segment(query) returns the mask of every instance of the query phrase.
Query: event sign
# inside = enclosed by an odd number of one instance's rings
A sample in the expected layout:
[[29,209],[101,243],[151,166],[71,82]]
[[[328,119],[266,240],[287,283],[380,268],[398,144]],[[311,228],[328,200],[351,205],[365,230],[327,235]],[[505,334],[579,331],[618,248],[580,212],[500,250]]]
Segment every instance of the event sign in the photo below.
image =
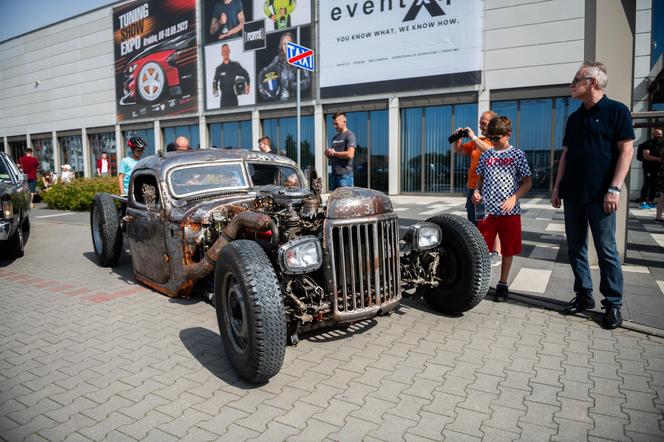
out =
[[328,0],[320,3],[320,85],[322,98],[348,96],[352,95],[478,84],[481,78],[482,48],[482,0],[399,0],[373,1],[347,0]]
[[117,121],[124,121],[141,118],[159,117],[168,115],[197,112],[197,101],[196,4],[196,0],[139,0],[114,8],[113,14],[116,91],[117,101]]

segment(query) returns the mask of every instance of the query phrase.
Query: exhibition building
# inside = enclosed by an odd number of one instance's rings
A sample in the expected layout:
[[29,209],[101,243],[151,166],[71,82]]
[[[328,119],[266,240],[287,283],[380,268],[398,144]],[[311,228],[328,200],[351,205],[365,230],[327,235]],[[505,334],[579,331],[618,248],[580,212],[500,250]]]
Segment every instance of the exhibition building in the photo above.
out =
[[[649,128],[662,121],[664,96],[662,65],[664,2],[656,0],[324,0],[270,1],[256,0],[133,0],[114,3],[0,42],[0,148],[16,159],[30,146],[46,171],[58,172],[63,164],[70,164],[78,176],[94,177],[96,161],[104,151],[110,155],[113,170],[127,152],[126,139],[137,134],[148,143],[146,154],[155,154],[178,136],[187,136],[193,149],[258,148],[259,137],[270,136],[274,152],[282,152],[303,166],[330,173],[324,150],[335,133],[331,115],[343,110],[358,141],[354,165],[355,185],[383,191],[391,195],[463,194],[466,187],[468,157],[454,153],[447,137],[458,127],[477,129],[479,116],[488,108],[513,120],[512,144],[525,151],[533,174],[533,195],[545,196],[552,186],[566,119],[581,103],[571,98],[569,84],[583,60],[599,60],[608,67],[607,95],[628,105],[633,113],[639,144],[650,136]],[[638,194],[642,179],[640,162],[634,160],[628,182],[631,197]]]

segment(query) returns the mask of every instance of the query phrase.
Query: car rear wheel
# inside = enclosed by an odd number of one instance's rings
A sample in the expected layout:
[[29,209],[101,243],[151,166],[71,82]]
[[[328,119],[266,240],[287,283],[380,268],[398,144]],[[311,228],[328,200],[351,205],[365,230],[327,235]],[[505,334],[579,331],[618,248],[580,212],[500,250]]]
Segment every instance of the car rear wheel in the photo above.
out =
[[424,293],[424,298],[431,307],[440,312],[456,314],[468,311],[481,302],[488,291],[491,275],[490,259],[487,246],[482,236],[475,226],[467,220],[458,216],[445,214],[433,217],[427,220],[438,225],[442,232],[442,240],[439,249],[441,257],[436,276],[440,279],[438,286],[426,289]]
[[122,251],[122,232],[121,232],[119,215],[113,199],[109,193],[99,193],[94,197],[91,212],[91,231],[94,250],[99,265],[103,267],[110,267],[116,265]]
[[226,353],[231,363],[241,377],[251,383],[263,383],[278,373],[283,363],[286,345],[286,318],[285,309],[277,277],[267,256],[261,247],[252,241],[240,240],[229,243],[223,248],[217,261],[215,272],[215,305],[220,332]]

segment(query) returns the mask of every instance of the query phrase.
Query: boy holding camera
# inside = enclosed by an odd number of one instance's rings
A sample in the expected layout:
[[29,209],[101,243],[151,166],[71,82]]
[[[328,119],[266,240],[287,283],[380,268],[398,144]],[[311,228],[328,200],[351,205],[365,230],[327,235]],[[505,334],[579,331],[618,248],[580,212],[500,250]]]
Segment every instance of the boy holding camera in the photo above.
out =
[[507,282],[514,256],[522,252],[521,231],[521,213],[519,201],[532,187],[531,172],[524,152],[508,144],[512,129],[510,118],[503,116],[492,118],[487,127],[487,137],[494,147],[481,155],[477,169],[478,181],[473,194],[473,203],[478,204],[484,200],[487,217],[477,224],[491,252],[497,235],[501,238],[502,257],[500,280],[496,287],[495,302],[502,302],[506,300],[509,292]]

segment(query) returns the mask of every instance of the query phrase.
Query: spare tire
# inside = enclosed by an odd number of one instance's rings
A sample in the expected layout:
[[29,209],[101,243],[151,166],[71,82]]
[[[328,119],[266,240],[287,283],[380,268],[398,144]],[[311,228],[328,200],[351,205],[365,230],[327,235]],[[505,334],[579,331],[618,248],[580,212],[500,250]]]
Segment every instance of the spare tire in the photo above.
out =
[[117,264],[119,258],[122,251],[123,238],[120,226],[120,217],[114,200],[110,194],[106,193],[97,193],[93,200],[90,217],[92,240],[95,254],[99,265],[103,267],[111,267]]
[[482,301],[488,291],[491,275],[491,268],[489,252],[483,237],[474,225],[464,218],[455,215],[443,214],[431,218],[426,221],[436,224],[441,228],[442,234],[441,244],[438,249],[440,253],[440,261],[436,275],[440,280],[438,286],[425,289],[424,298],[433,309],[443,313],[457,314],[470,310]]

